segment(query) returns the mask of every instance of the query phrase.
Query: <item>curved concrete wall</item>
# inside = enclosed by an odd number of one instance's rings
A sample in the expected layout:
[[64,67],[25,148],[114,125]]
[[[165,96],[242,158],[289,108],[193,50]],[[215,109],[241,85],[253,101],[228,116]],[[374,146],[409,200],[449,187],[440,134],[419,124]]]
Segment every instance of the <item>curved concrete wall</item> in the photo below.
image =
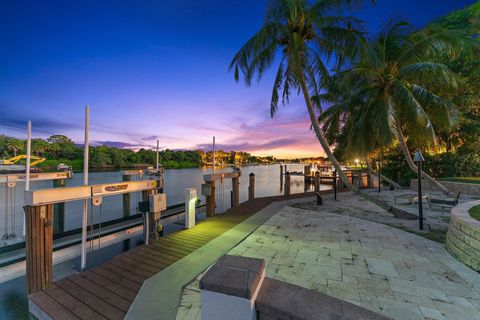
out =
[[452,209],[451,219],[448,230],[445,245],[447,250],[460,261],[475,270],[480,272],[480,221],[473,219],[468,212],[470,208],[480,204],[480,201],[473,201],[461,204]]

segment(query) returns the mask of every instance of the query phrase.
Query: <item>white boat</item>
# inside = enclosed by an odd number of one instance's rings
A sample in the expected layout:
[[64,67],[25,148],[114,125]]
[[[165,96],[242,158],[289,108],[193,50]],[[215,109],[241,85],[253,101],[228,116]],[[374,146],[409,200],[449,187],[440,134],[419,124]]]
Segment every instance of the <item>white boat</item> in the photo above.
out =
[[62,163],[61,163],[57,165],[57,170],[60,171],[72,171],[72,167],[66,164]]

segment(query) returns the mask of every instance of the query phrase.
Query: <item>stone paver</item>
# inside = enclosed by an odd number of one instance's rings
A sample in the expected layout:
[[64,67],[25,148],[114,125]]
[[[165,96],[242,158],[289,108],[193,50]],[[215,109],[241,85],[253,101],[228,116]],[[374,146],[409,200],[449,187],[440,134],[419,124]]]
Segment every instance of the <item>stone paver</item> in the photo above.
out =
[[[249,237],[228,253],[233,254],[265,259],[267,276],[292,283],[345,300],[394,319],[445,320],[466,319],[473,320],[480,319],[480,274],[463,265],[448,253],[441,244],[398,229],[370,221],[354,218],[350,216],[289,207],[285,207]],[[200,319],[199,303],[196,283],[192,283],[184,292],[176,319]],[[337,202],[326,200],[325,209],[329,211]]]

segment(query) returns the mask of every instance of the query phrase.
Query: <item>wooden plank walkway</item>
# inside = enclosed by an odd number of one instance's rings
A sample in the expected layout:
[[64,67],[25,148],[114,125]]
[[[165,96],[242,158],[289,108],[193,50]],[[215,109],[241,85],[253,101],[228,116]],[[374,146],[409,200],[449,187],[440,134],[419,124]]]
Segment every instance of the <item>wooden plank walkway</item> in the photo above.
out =
[[260,198],[245,202],[221,215],[201,221],[193,229],[185,229],[166,235],[148,246],[142,245],[116,256],[110,261],[85,272],[69,276],[54,283],[52,287],[29,296],[30,310],[35,316],[45,319],[123,319],[145,280],[166,268],[204,245],[273,202],[282,200],[313,196],[313,192],[287,196],[279,196]]

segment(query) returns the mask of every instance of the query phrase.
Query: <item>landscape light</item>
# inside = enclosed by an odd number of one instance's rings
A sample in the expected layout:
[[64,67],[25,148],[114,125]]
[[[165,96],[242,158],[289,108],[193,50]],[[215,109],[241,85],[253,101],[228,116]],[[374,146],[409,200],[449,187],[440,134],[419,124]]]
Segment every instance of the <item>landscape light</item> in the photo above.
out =
[[418,183],[418,203],[419,225],[419,229],[423,231],[423,213],[422,192],[422,181],[422,163],[426,161],[425,160],[420,150],[418,149],[417,149],[414,156],[414,161],[417,165]]

